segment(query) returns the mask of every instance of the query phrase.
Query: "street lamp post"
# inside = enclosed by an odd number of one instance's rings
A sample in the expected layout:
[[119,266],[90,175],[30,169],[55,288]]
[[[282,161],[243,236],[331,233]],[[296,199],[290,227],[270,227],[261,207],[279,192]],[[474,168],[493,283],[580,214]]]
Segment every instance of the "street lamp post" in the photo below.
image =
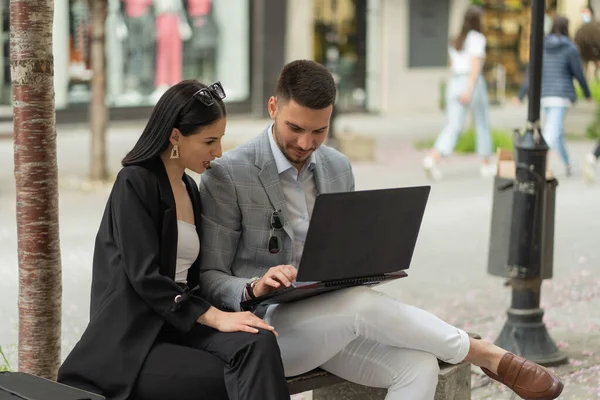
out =
[[540,300],[542,277],[542,237],[544,226],[544,209],[545,193],[547,189],[546,170],[548,147],[542,135],[540,123],[540,104],[541,96],[545,0],[532,0],[532,23],[530,47],[528,120],[525,131],[515,135],[515,153],[516,175],[513,188],[514,192],[508,261],[512,294],[511,306],[507,311],[507,320],[496,342],[500,347],[543,365],[555,365],[566,361],[566,355],[559,351],[549,334],[543,321],[544,312],[540,307]]

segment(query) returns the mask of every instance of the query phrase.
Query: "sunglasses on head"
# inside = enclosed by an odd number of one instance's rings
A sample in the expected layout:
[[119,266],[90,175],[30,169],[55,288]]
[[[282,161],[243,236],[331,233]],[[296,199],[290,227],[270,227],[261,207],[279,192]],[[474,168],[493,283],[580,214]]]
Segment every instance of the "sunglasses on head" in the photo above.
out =
[[281,230],[283,227],[283,217],[281,214],[281,210],[277,210],[272,213],[270,220],[270,235],[268,243],[268,249],[269,253],[274,254],[278,254],[281,250],[280,240],[278,236],[275,235],[275,230]]
[[226,96],[224,89],[220,81],[216,81],[218,82],[213,83],[206,88],[202,88],[193,94],[193,97],[204,105],[208,107],[214,104],[214,99],[217,98],[223,100]]

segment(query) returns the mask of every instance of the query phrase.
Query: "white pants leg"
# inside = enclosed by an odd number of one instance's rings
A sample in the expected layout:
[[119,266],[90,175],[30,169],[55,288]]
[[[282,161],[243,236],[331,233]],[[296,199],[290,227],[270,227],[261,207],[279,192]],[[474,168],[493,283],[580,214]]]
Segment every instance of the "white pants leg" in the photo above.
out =
[[371,387],[389,388],[386,400],[430,400],[434,399],[438,379],[439,367],[437,358],[430,353],[421,351],[383,345],[367,339],[360,338],[354,340],[330,360],[321,366],[325,370],[352,382]]
[[[347,380],[359,383],[370,382],[389,388],[391,397],[393,391],[406,390],[414,394],[414,399],[430,399],[429,394],[436,389],[437,374],[431,374],[431,365],[436,358],[451,363],[460,363],[466,356],[469,349],[469,338],[465,332],[446,323],[428,312],[402,303],[384,294],[365,287],[353,287],[297,302],[270,307],[264,319],[276,328],[286,375],[291,376],[302,374],[319,366],[327,366],[334,373]],[[351,353],[356,360],[339,369],[340,361],[335,357],[348,357]],[[388,347],[384,356],[372,351],[368,343]],[[389,366],[392,358],[395,372],[390,374],[390,369],[380,366],[379,360]],[[376,382],[370,376],[382,380]],[[361,361],[367,364],[361,368]],[[361,342],[364,338],[370,342]]]

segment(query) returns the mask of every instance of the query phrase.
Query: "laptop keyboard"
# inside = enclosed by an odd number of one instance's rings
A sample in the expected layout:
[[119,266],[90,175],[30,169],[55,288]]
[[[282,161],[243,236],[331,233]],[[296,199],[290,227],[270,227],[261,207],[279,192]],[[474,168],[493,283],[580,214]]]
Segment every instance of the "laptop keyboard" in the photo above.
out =
[[373,283],[377,283],[388,279],[388,276],[384,275],[377,276],[358,278],[351,278],[338,280],[328,281],[324,282],[326,287],[336,286],[351,285],[363,285]]

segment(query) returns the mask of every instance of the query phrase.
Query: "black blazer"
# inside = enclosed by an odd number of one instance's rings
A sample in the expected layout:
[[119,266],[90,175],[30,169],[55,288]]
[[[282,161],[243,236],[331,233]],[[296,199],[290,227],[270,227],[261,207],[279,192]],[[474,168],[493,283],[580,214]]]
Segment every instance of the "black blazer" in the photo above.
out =
[[[175,281],[177,242],[177,220],[175,200],[162,159],[141,165],[124,167],[118,174],[107,204],[96,239],[93,263],[90,321],[82,337],[60,368],[58,381],[69,385],[101,394],[111,400],[124,400],[129,397],[144,361],[164,324],[168,324],[184,333],[193,327],[198,317],[209,309],[209,303],[195,295],[199,278],[199,260],[194,263],[188,273],[188,286],[195,289],[182,289]],[[191,177],[185,174],[183,178],[193,204],[196,227],[200,228],[201,208],[197,185]]]

